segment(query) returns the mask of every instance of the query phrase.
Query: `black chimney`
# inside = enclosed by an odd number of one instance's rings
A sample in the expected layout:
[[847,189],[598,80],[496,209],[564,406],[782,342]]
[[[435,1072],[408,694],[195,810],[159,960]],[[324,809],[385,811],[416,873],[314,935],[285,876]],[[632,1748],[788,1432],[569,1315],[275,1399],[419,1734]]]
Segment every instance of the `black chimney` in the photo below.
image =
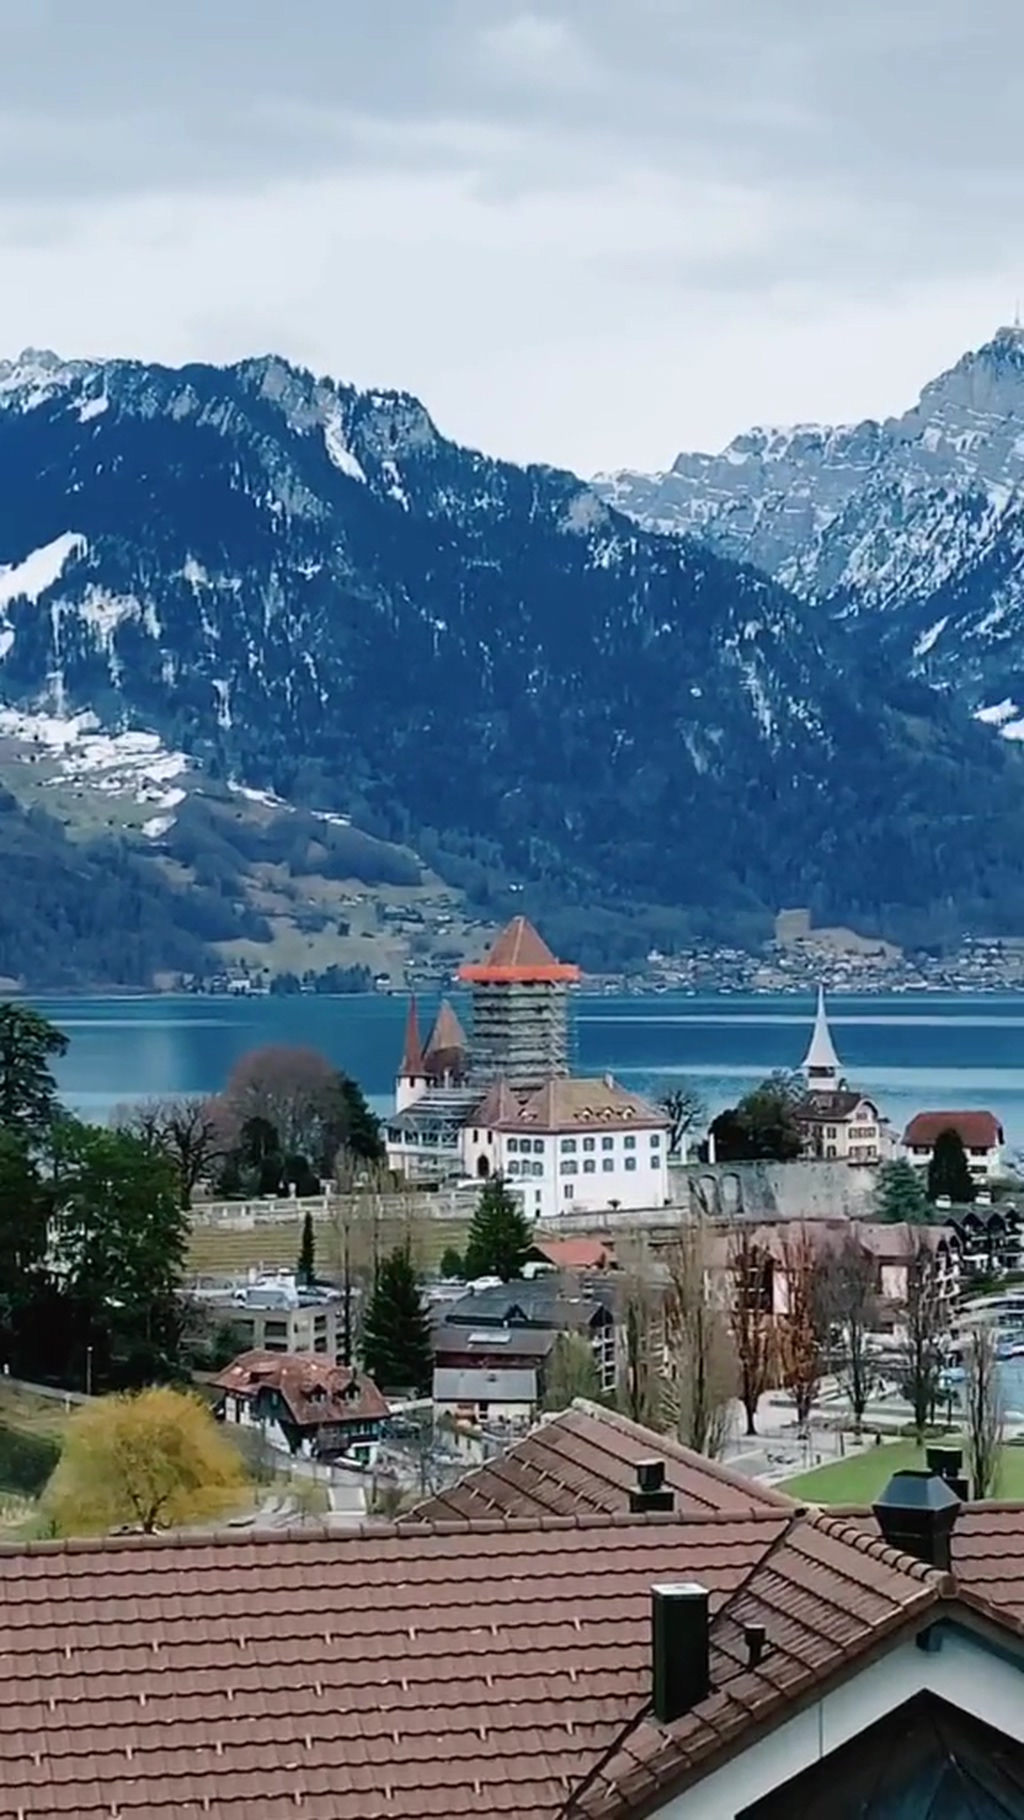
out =
[[697,1583],[671,1583],[653,1586],[652,1599],[653,1713],[659,1723],[668,1724],[691,1710],[709,1695],[710,1683],[708,1591]]
[[951,1536],[961,1501],[947,1481],[926,1470],[906,1470],[895,1473],[872,1509],[885,1540],[893,1547],[943,1571],[951,1569]]
[[766,1652],[767,1646],[767,1630],[765,1626],[760,1624],[745,1624],[742,1628],[748,1656],[748,1667],[753,1670],[759,1666]]
[[926,1449],[926,1463],[929,1471],[950,1483],[960,1475],[962,1466],[962,1449],[934,1446]]
[[674,1492],[664,1485],[664,1460],[653,1458],[636,1462],[637,1485],[629,1492],[629,1504],[631,1513],[640,1514],[651,1512],[670,1512],[674,1510]]

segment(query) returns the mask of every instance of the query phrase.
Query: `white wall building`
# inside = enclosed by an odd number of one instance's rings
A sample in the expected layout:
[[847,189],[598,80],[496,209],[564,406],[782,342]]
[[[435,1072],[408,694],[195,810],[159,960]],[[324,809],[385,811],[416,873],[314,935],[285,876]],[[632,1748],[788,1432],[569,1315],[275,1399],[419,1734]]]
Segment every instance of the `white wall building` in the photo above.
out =
[[916,1165],[926,1169],[932,1160],[935,1144],[942,1131],[955,1130],[962,1142],[971,1176],[976,1183],[985,1184],[1001,1176],[1003,1172],[1002,1155],[1004,1133],[994,1113],[983,1110],[918,1112],[903,1133],[902,1154]]
[[465,1173],[483,1179],[499,1173],[522,1192],[525,1213],[532,1220],[557,1218],[560,1214],[664,1206],[670,1201],[668,1176],[669,1120],[659,1108],[620,1087],[609,1075],[596,1080],[558,1078],[526,1096],[513,1093],[503,1082],[494,1085],[462,1134],[462,1156]]

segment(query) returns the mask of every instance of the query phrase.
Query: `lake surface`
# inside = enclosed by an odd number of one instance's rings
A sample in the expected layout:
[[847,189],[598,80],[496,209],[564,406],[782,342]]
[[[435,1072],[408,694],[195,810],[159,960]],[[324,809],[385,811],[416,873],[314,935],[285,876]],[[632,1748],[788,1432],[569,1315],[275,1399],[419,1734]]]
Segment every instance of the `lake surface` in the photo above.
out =
[[[370,995],[350,998],[44,998],[37,1003],[70,1037],[70,1050],[57,1071],[64,1098],[80,1114],[104,1121],[115,1104],[149,1096],[217,1091],[245,1051],[267,1043],[307,1044],[319,1049],[359,1080],[378,1112],[388,1107],[402,1042],[406,1003],[402,997]],[[1024,1145],[1024,995],[914,995],[860,997],[837,995],[829,1002],[834,1039],[849,1080],[876,1099],[899,1128],[919,1109],[990,1108],[1002,1121],[1010,1148]],[[642,1091],[678,1078],[699,1090],[714,1113],[774,1069],[799,1066],[807,1047],[814,1007],[810,996],[665,996],[576,996],[573,1068],[583,1074],[612,1071],[624,1084]],[[425,1027],[437,1001],[424,998],[420,1016]]]

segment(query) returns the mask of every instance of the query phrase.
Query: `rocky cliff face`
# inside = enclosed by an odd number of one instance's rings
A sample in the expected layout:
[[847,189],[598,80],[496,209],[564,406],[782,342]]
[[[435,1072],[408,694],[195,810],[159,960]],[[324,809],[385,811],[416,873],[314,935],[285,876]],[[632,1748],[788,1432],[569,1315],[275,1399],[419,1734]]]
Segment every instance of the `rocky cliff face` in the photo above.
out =
[[[979,865],[962,891],[1016,904],[1018,861],[982,851],[991,817],[1006,827],[1019,812],[1018,757],[930,690],[897,688],[843,627],[773,579],[720,555],[730,539],[701,525],[719,548],[643,529],[568,473],[496,462],[444,439],[419,401],[399,393],[362,393],[267,357],[225,369],[72,362],[33,353],[0,369],[0,693],[11,710],[63,718],[88,709],[102,726],[147,729],[218,774],[354,819],[374,832],[466,856],[495,875],[579,905],[683,907],[720,927],[793,901],[883,924],[949,890],[936,848],[971,827]],[[742,513],[776,521],[777,569],[809,593],[781,549],[784,513],[767,510],[764,476],[805,477],[808,521],[823,538],[853,496],[852,467],[881,481],[895,431],[801,433],[774,456],[759,438],[714,471],[751,469]],[[838,477],[827,504],[811,498],[814,467]],[[980,514],[996,510],[978,477],[967,489]]]
[[652,529],[695,534],[720,553],[753,563],[807,600],[847,617],[872,614],[871,637],[881,637],[906,670],[958,691],[972,708],[984,712],[1008,701],[1001,730],[1016,728],[1016,700],[1024,701],[1024,663],[1020,660],[1024,582],[1022,513],[1024,509],[1024,330],[1010,326],[926,387],[917,403],[900,418],[834,428],[754,429],[716,456],[682,454],[665,475],[601,475],[593,483],[601,496]]

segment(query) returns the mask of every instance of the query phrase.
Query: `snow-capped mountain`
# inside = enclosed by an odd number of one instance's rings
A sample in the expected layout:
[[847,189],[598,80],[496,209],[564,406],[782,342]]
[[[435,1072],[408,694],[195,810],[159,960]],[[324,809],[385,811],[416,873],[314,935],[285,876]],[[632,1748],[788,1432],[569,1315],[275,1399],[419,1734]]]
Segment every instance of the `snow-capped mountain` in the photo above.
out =
[[[917,403],[901,417],[832,428],[806,424],[783,430],[758,428],[738,437],[719,455],[682,454],[664,474],[616,473],[594,479],[599,495],[653,530],[693,533],[722,554],[753,563],[805,598],[843,615],[885,610],[881,634],[910,669],[962,691],[977,709],[1014,696],[1024,702],[1024,356],[1024,331],[1017,325],[999,330],[992,340],[925,387]],[[1018,718],[1004,715],[1003,732]]]
[[[222,777],[336,814],[389,839],[409,840],[483,895],[513,880],[626,922],[629,905],[662,906],[694,927],[756,922],[793,901],[890,927],[950,888],[936,849],[956,838],[980,788],[990,814],[1016,830],[1022,758],[929,689],[897,693],[841,625],[765,576],[685,539],[646,532],[564,471],[497,462],[446,440],[417,399],[391,391],[361,392],[267,356],[226,368],[77,361],[30,353],[0,368],[0,706],[54,720],[92,713],[98,731],[144,733]],[[1000,889],[981,847],[964,893],[991,901]],[[631,931],[634,945],[654,935],[650,920]]]

